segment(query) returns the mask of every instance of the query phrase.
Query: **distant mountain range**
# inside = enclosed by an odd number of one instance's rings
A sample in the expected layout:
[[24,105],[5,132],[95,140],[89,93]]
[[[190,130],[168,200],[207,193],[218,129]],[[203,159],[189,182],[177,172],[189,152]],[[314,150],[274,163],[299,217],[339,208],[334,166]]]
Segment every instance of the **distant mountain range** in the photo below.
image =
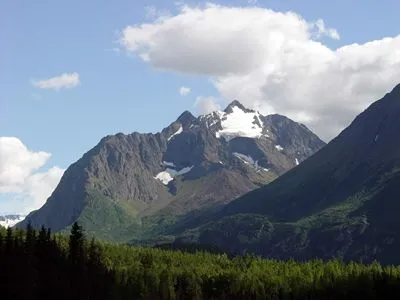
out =
[[89,233],[104,239],[142,243],[153,239],[171,241],[174,237],[170,232],[183,230],[189,223],[198,222],[235,199],[272,181],[299,164],[323,147],[325,143],[303,125],[295,122],[281,115],[272,115],[264,116],[257,112],[246,108],[238,101],[234,101],[223,111],[217,111],[197,117],[186,111],[174,122],[157,134],[141,134],[136,132],[126,135],[121,133],[103,138],[97,145],[67,169],[57,187],[43,207],[29,215],[19,226],[25,226],[29,220],[35,228],[44,225],[58,231],[66,229],[75,221],[79,221]]
[[0,216],[0,226],[2,226],[6,228],[15,226],[18,223],[22,221],[23,221],[26,216],[24,215],[17,215],[13,214],[15,215],[8,215]]
[[252,252],[270,257],[283,258],[310,259],[316,257],[327,259],[336,257],[348,260],[362,260],[366,262],[377,260],[385,264],[400,264],[400,177],[400,84],[381,99],[373,104],[356,118],[348,128],[326,146],[297,167],[286,173],[270,184],[253,191],[234,201],[190,227],[175,241],[175,245],[197,243],[215,246],[233,253]]

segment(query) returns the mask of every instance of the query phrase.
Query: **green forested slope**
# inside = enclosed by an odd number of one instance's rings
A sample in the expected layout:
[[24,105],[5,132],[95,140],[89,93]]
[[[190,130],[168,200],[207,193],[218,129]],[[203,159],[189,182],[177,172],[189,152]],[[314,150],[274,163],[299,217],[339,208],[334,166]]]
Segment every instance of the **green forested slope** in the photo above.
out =
[[95,241],[87,242],[84,233],[78,225],[74,224],[69,237],[61,235],[53,236],[44,228],[38,233],[29,228],[25,231],[17,231],[0,229],[0,270],[4,276],[0,283],[2,299],[173,299],[352,299],[360,297],[364,299],[398,299],[400,295],[400,267],[389,266],[383,267],[377,263],[366,265],[351,262],[346,264],[336,260],[325,262],[319,259],[306,262],[268,260],[253,256],[229,257],[225,254],[213,254],[204,252],[188,253],[99,242]]

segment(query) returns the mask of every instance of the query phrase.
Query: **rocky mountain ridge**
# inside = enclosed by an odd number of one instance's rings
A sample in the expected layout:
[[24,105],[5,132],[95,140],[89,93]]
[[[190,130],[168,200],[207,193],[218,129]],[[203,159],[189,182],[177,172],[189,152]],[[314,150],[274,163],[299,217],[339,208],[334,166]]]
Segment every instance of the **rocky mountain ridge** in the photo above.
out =
[[363,112],[344,130],[326,146],[297,167],[289,171],[271,183],[253,191],[233,201],[217,212],[208,216],[201,224],[194,224],[193,228],[186,228],[186,232],[175,243],[197,243],[215,246],[234,253],[252,252],[270,257],[281,258],[311,259],[317,257],[325,259],[337,258],[368,262],[377,260],[384,264],[399,264],[400,260],[397,254],[400,249],[400,222],[398,217],[400,189],[400,140],[397,132],[400,125],[400,84],[381,99],[373,103]]
[[155,229],[158,233],[160,227],[169,226],[189,213],[198,212],[222,206],[245,193],[270,182],[298,164],[324,146],[324,142],[304,126],[280,115],[264,116],[243,106],[238,101],[234,101],[223,111],[218,111],[197,117],[186,111],[179,116],[177,120],[157,134],[141,134],[136,132],[126,135],[121,133],[103,138],[99,143],[79,160],[68,168],[54,192],[42,208],[30,214],[21,226],[25,225],[28,220],[36,227],[44,225],[56,231],[63,230],[76,220],[80,221],[88,230],[98,237],[125,240]]

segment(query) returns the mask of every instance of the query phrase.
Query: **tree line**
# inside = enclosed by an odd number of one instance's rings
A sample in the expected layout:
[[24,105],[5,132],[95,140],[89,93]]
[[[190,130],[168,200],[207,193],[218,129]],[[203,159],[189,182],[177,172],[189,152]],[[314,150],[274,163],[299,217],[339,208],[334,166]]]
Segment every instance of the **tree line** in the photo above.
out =
[[26,230],[0,228],[0,299],[7,299],[150,299],[351,299],[361,297],[365,299],[400,299],[400,266],[382,266],[377,262],[367,265],[351,262],[313,260],[308,262],[282,261],[257,257],[252,255],[229,257],[225,254],[214,254],[203,251],[188,253],[177,250],[167,250],[116,244],[87,239],[83,230],[78,224],[74,222],[69,236],[51,233],[49,229],[34,230],[29,224]]

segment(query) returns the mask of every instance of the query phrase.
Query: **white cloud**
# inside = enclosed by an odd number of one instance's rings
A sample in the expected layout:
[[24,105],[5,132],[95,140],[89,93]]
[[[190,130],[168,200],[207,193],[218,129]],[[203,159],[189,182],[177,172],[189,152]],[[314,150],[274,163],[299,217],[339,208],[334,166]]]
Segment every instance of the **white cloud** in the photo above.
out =
[[[308,24],[293,13],[282,14],[259,8],[228,8],[208,3],[204,8],[196,7],[182,6],[180,13],[161,22],[150,23],[126,27],[122,32],[121,45],[131,52],[135,53],[141,57],[145,56],[155,67],[183,72],[211,75],[223,75],[249,72],[256,68],[266,55],[265,50],[266,44],[273,45],[271,50],[279,51],[280,45],[286,38],[281,32],[285,33],[290,38],[301,38],[305,39],[309,37]],[[275,30],[270,34],[263,32],[272,26]],[[300,27],[289,26],[294,23]],[[287,21],[281,25],[282,19]]]
[[52,154],[41,151],[39,152],[31,152],[26,147],[19,139],[12,137],[0,137],[0,192],[13,192],[20,189],[20,187],[30,175],[34,171],[38,169],[45,164]]
[[179,90],[180,95],[183,96],[187,96],[191,91],[192,90],[188,87],[186,87],[182,86]]
[[65,170],[58,167],[53,167],[44,172],[38,172],[31,175],[27,180],[25,186],[25,192],[31,200],[29,204],[25,208],[26,211],[30,211],[35,210],[41,207],[54,190],[58,184]]
[[73,73],[64,73],[59,76],[56,76],[48,79],[38,80],[33,80],[32,83],[34,86],[43,89],[50,89],[57,90],[57,91],[63,88],[67,89],[69,88],[73,88],[79,85],[80,81],[79,74],[75,72]]
[[[39,151],[38,152],[30,151],[18,138],[12,137],[0,137],[0,194],[13,194],[14,196],[7,204],[9,212],[14,207],[18,207],[18,209],[23,209],[23,211],[15,211],[21,213],[26,213],[34,209],[40,208],[45,202],[60,180],[64,170],[57,167],[53,167],[45,171],[37,171],[46,164],[51,155],[50,153]],[[23,208],[20,207],[21,200],[24,204]]]
[[218,101],[217,99],[213,97],[209,97],[199,96],[198,98],[197,96],[195,103],[194,102],[194,107],[196,114],[200,115],[207,114],[214,111],[218,110],[222,107],[217,103]]
[[350,122],[365,107],[391,89],[400,79],[400,36],[378,40],[363,44],[352,44],[333,50],[319,40],[320,36],[340,37],[335,29],[327,27],[323,21],[309,22],[297,14],[290,12],[283,13],[256,7],[228,7],[209,3],[202,6],[192,6],[182,5],[176,15],[158,21],[129,26],[122,30],[120,43],[129,53],[139,56],[154,67],[182,73],[200,74],[208,76],[223,98],[228,99],[238,99],[246,105],[266,113],[277,112],[303,122],[328,141]]
[[310,25],[311,29],[317,28],[316,37],[319,38],[322,36],[326,36],[336,40],[340,40],[340,36],[337,30],[333,28],[326,28],[324,21],[322,19],[318,19],[317,21],[311,24]]

